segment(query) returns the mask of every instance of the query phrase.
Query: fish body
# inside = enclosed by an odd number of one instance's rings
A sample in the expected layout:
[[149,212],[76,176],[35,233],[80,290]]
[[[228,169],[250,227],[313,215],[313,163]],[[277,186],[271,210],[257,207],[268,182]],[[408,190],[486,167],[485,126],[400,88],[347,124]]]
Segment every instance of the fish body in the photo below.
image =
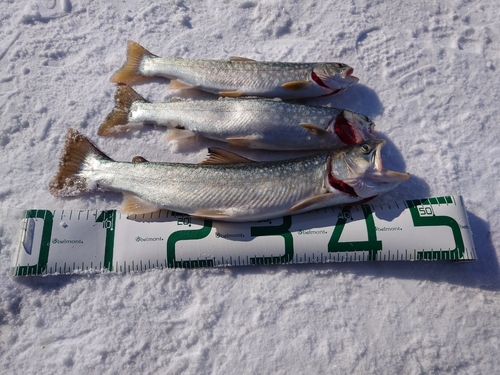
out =
[[146,123],[165,126],[171,129],[169,138],[173,139],[196,135],[229,143],[234,146],[273,150],[306,150],[333,149],[375,138],[373,134],[374,123],[365,116],[348,110],[326,107],[299,105],[276,100],[264,99],[183,100],[164,103],[150,103],[127,85],[118,85],[115,97],[115,107],[98,130],[98,135],[109,135],[118,133],[127,129],[127,123]]
[[241,96],[278,97],[284,99],[289,99],[324,96],[338,93],[356,83],[359,79],[352,75],[353,68],[343,63],[306,63],[262,62],[244,58],[233,58],[229,60],[206,60],[175,58],[165,58],[154,55],[135,42],[129,41],[128,48],[127,60],[123,67],[110,78],[111,82],[128,84],[137,83],[156,77],[164,77],[172,80],[170,87],[174,89],[186,89],[193,88],[223,96],[237,97]]
[[149,162],[139,156],[131,163],[114,161],[98,149],[86,138],[75,130],[69,129],[58,173],[50,183],[50,191],[57,196],[73,196],[98,190],[120,191],[124,193],[123,213],[145,213],[166,209],[215,220],[236,221],[248,221],[268,219],[333,205],[358,202],[390,190],[409,177],[410,175],[384,170],[381,163],[380,150],[385,141],[377,140],[305,157],[280,161],[256,162],[224,150],[212,149],[209,158],[200,164],[159,163]]

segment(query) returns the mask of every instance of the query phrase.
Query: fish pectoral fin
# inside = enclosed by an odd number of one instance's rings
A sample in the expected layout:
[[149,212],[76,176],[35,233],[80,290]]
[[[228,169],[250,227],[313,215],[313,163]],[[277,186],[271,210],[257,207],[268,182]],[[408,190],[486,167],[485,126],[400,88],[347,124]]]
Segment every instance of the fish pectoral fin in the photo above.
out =
[[308,123],[301,123],[300,126],[309,132],[316,136],[323,136],[331,133],[322,128],[316,125]]
[[223,91],[219,92],[219,95],[225,97],[239,97],[244,95],[245,93],[241,90],[235,90],[233,91]]
[[125,214],[144,214],[158,211],[160,208],[153,204],[145,201],[129,192],[123,192],[123,198],[124,196],[121,212]]
[[321,203],[331,198],[331,193],[327,193],[325,194],[318,195],[308,198],[307,198],[299,202],[290,208],[287,212],[288,213],[293,213],[298,211],[303,210],[314,205]]
[[134,158],[133,156],[132,163],[139,163],[148,162],[148,160],[141,156],[135,156]]
[[226,138],[226,140],[229,144],[229,145],[233,147],[244,148],[252,148],[252,144],[257,138],[256,136],[250,135],[251,136],[231,137]]
[[185,83],[179,80],[175,79],[176,80],[172,80],[169,86],[170,89],[194,89],[195,87],[191,85]]
[[174,129],[168,129],[166,137],[167,141],[178,140],[193,137],[197,134],[187,130],[172,128]]
[[309,81],[301,80],[303,81],[294,81],[288,82],[282,85],[281,87],[288,90],[295,91],[303,89],[310,85],[313,82]]
[[194,212],[190,215],[193,216],[202,217],[204,218],[216,220],[221,219],[226,219],[231,216],[221,210],[202,210]]
[[230,59],[230,61],[242,61],[251,62],[255,62],[256,60],[248,58],[236,56],[231,56]]
[[234,164],[249,163],[253,163],[254,161],[232,152],[225,150],[217,148],[208,148],[208,152],[209,152],[208,156],[205,160],[200,163],[200,165],[221,165]]

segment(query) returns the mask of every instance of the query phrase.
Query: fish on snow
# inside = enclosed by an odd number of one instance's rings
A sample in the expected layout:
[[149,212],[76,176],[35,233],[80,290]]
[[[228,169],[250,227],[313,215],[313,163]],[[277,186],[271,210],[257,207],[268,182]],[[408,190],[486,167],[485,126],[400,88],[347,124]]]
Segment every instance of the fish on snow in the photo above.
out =
[[343,63],[331,62],[302,63],[257,61],[250,59],[238,57],[234,57],[229,60],[212,60],[173,58],[165,58],[154,55],[136,42],[129,41],[126,63],[110,78],[110,82],[131,84],[140,83],[155,77],[164,77],[171,80],[170,89],[197,89],[223,96],[231,97],[250,96],[290,99],[324,96],[339,93],[356,83],[359,79],[352,75],[353,68]]
[[198,100],[179,100],[162,103],[151,103],[127,85],[119,84],[115,94],[115,107],[97,131],[99,135],[111,135],[137,128],[134,124],[151,124],[168,127],[169,131],[167,139],[180,139],[196,135],[225,142],[237,147],[277,150],[304,150],[333,149],[374,139],[374,123],[366,116],[349,110],[327,107],[301,105],[270,99],[240,99]]
[[67,134],[58,172],[49,185],[51,193],[57,196],[76,196],[84,193],[98,191],[118,191],[124,194],[123,213],[140,214],[165,209],[214,220],[235,221],[249,221],[269,219],[303,212],[327,206],[365,201],[390,190],[409,178],[409,174],[396,172],[383,169],[380,152],[386,141],[374,140],[332,151],[327,151],[310,156],[278,161],[255,162],[234,153],[219,149],[209,149],[209,157],[200,164],[149,162],[141,157],[135,157],[132,162],[116,162],[101,151],[77,130],[69,129]]

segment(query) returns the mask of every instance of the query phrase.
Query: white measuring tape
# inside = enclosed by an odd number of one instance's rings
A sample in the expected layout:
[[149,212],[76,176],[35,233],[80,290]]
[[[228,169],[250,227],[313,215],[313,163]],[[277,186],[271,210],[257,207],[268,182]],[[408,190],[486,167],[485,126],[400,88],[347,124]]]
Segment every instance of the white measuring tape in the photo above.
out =
[[316,263],[351,261],[385,261],[436,260],[470,261],[477,259],[462,197],[457,195],[423,199],[400,201],[383,204],[366,204],[325,208],[298,215],[257,222],[235,223],[206,220],[164,210],[148,215],[122,215],[116,210],[100,211],[78,210],[27,210],[24,215],[20,244],[13,257],[11,275],[41,275],[104,271],[122,272],[141,271],[156,268],[183,268],[269,264]]

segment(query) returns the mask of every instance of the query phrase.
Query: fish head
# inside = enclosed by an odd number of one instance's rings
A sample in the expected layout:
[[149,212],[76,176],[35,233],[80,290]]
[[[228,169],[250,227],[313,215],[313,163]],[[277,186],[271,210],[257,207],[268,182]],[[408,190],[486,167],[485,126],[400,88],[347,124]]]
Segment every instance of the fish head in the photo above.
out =
[[358,82],[360,79],[352,75],[353,71],[353,68],[343,63],[319,63],[314,66],[311,73],[311,78],[316,84],[332,91],[332,94],[340,92]]
[[325,177],[325,185],[330,192],[337,191],[341,191],[354,197],[370,198],[393,189],[398,185],[408,179],[410,175],[406,173],[402,173],[384,169],[382,165],[381,150],[386,142],[383,140],[370,140],[359,144],[346,147],[332,154],[329,165],[329,170]]
[[348,145],[352,145],[360,143],[364,141],[376,139],[374,132],[374,128],[375,124],[366,116],[347,110],[343,110],[335,117],[332,120],[328,126],[327,131],[331,133],[335,133],[344,144]]

